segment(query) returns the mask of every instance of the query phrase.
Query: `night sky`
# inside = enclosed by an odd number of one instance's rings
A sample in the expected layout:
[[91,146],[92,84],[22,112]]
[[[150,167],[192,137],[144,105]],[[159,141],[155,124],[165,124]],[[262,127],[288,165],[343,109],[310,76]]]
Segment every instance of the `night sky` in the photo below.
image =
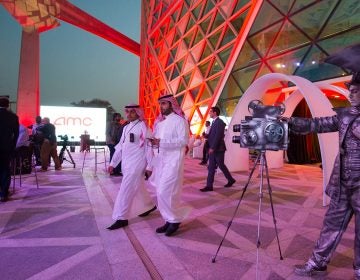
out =
[[[130,53],[111,43],[65,22],[61,22],[60,26],[52,30],[40,34],[40,83],[41,105],[64,106],[70,106],[71,102],[96,98],[108,100],[117,111],[123,112],[123,106],[131,102],[138,102],[139,74],[139,57]],[[141,0],[73,0],[72,3],[101,21],[136,41],[140,42],[140,24]],[[21,39],[21,27],[7,12],[0,4],[0,95],[10,95],[11,101],[16,101]]]

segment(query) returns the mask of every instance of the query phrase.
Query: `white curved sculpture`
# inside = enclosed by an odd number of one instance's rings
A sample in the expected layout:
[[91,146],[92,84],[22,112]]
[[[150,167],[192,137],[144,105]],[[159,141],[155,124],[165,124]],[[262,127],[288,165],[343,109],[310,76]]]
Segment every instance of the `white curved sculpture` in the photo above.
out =
[[[225,155],[225,162],[230,171],[245,171],[249,170],[249,158],[248,149],[240,148],[239,144],[232,144],[232,136],[237,134],[232,131],[233,125],[241,122],[248,114],[248,106],[249,102],[255,99],[261,100],[266,91],[276,82],[285,81],[291,82],[297,86],[297,90],[285,100],[286,110],[284,114],[285,117],[290,117],[298,104],[304,97],[313,117],[331,116],[335,114],[332,109],[332,105],[319,88],[330,89],[348,97],[348,92],[341,88],[324,83],[321,83],[317,86],[311,82],[303,78],[296,76],[292,76],[279,73],[272,73],[263,76],[256,80],[248,89],[240,99],[236,107],[225,138],[226,146],[228,150]],[[318,134],[319,143],[322,157],[323,177],[323,186],[324,192],[330,176],[335,158],[338,151],[338,132],[332,133]],[[279,167],[283,166],[283,151],[267,151],[267,162],[269,168]],[[323,192],[323,204],[326,205],[327,196]]]

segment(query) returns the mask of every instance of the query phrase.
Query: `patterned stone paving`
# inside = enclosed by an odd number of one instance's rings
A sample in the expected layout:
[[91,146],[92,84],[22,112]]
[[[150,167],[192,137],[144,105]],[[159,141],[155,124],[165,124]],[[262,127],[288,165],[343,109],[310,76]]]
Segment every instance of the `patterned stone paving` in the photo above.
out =
[[[170,238],[156,233],[154,229],[163,223],[158,211],[145,218],[134,218],[125,230],[107,231],[106,227],[112,223],[111,210],[122,177],[109,177],[100,165],[95,175],[90,156],[83,174],[65,163],[63,171],[50,171],[38,174],[40,188],[36,189],[34,177],[25,178],[21,188],[17,185],[16,192],[9,202],[0,204],[0,279],[226,279],[256,279],[256,273],[259,279],[300,279],[293,274],[293,265],[305,262],[318,236],[326,208],[322,207],[321,172],[317,166],[286,165],[280,169],[270,170],[270,179],[281,248],[284,260],[279,260],[279,250],[276,240],[269,196],[266,187],[261,209],[260,238],[261,243],[258,253],[259,264],[256,268],[257,251],[256,247],[259,201],[259,177],[256,173],[250,183],[215,262],[211,262],[236,207],[248,176],[247,171],[233,174],[237,182],[233,188],[224,189],[225,179],[221,173],[216,174],[214,193],[198,192],[204,185],[207,173],[206,167],[198,165],[198,160],[186,159],[184,199],[193,209],[191,214],[181,227],[177,234]],[[324,279],[352,279],[352,268],[354,227],[351,223],[328,268],[328,273]],[[82,166],[82,155],[74,153],[77,166]]]

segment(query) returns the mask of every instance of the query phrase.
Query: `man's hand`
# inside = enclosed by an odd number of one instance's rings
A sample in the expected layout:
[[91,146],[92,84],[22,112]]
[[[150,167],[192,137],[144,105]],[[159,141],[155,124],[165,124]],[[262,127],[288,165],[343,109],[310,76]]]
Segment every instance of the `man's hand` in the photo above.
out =
[[214,149],[212,149],[210,148],[208,152],[210,154],[214,153]]
[[112,174],[114,169],[114,167],[113,166],[109,166],[108,169],[109,174]]

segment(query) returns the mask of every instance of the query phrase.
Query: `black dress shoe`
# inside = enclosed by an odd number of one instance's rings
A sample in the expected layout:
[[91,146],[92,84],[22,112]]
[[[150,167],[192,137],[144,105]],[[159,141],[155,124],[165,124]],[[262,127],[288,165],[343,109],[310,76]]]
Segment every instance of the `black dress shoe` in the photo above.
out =
[[168,223],[167,221],[164,225],[156,229],[156,233],[165,233],[170,225],[169,221]]
[[117,220],[116,222],[111,225],[112,226],[107,227],[107,229],[112,230],[113,230],[124,227],[128,225],[128,220]]
[[137,216],[141,217],[144,217],[149,215],[149,214],[157,209],[157,208],[156,204],[154,207],[147,211]]
[[180,223],[170,223],[170,224],[167,229],[165,233],[166,236],[170,236],[172,235],[178,230]]
[[303,276],[307,276],[309,277],[317,275],[322,275],[326,274],[326,272],[327,266],[325,266],[321,267],[312,262],[308,262],[303,265],[296,265],[294,271],[296,275]]
[[211,187],[205,187],[199,190],[202,192],[208,192],[213,191],[213,188]]
[[237,181],[233,179],[234,180],[229,181],[226,185],[223,186],[226,188],[230,187]]

